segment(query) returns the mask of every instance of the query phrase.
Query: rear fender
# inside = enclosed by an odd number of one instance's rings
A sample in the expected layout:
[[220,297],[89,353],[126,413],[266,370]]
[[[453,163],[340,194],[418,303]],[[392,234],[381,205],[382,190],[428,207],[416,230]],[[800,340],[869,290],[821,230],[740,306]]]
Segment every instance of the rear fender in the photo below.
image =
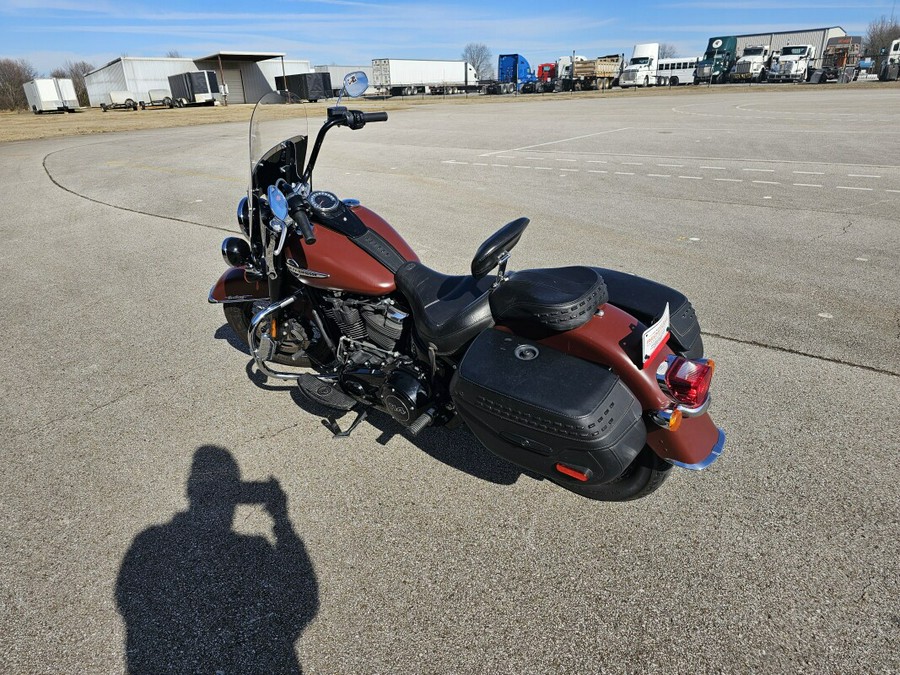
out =
[[[611,367],[636,397],[645,413],[666,409],[672,406],[672,400],[662,392],[656,378],[657,367],[673,352],[668,346],[664,347],[641,368],[641,338],[646,326],[625,311],[607,303],[588,322],[573,330],[558,332],[544,330],[538,335],[531,326],[507,325],[505,329],[549,347],[583,359]],[[676,432],[663,429],[652,422],[647,423],[647,443],[660,457],[690,468],[700,468],[703,463],[709,460],[712,453],[720,451],[723,439],[707,413],[695,417],[684,419]]]
[[244,267],[230,267],[222,275],[210,291],[208,299],[209,303],[239,303],[262,299],[267,300],[269,296],[268,283],[262,278],[248,277]]

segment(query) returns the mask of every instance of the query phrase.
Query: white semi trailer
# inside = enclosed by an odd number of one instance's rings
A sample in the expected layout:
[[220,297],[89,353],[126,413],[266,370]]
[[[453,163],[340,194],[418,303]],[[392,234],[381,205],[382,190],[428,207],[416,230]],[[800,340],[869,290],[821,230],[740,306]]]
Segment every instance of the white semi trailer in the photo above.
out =
[[465,61],[420,60],[404,59],[372,59],[372,79],[371,84],[380,94],[394,96],[413,95],[418,93],[449,94],[477,91],[478,83],[476,72],[473,66]]
[[44,112],[72,112],[79,108],[79,104],[72,80],[64,78],[42,78],[31,80],[23,85],[28,104],[34,114],[40,114]]

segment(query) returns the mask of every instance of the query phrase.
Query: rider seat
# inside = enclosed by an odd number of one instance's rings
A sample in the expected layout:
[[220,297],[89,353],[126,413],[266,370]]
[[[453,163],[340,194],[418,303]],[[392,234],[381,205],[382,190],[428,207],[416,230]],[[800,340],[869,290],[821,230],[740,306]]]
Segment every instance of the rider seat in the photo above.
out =
[[418,262],[407,262],[399,268],[395,274],[396,286],[410,304],[416,329],[425,342],[433,345],[437,354],[444,355],[453,354],[485,329],[494,325],[488,298],[488,293],[494,281],[494,277],[450,276],[439,273]]

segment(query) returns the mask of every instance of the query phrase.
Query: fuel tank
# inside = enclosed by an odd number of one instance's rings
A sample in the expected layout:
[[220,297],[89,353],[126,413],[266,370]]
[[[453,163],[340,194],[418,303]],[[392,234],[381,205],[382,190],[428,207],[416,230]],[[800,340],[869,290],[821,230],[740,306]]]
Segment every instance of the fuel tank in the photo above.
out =
[[[286,263],[291,273],[303,283],[313,287],[328,290],[339,290],[364,295],[378,296],[393,292],[396,288],[393,272],[369,252],[365,250],[346,234],[314,220],[315,232],[318,241],[309,246],[299,237],[291,237],[286,244]],[[349,208],[359,221],[391,246],[406,261],[419,261],[418,257],[400,235],[383,219],[368,208],[358,205]]]

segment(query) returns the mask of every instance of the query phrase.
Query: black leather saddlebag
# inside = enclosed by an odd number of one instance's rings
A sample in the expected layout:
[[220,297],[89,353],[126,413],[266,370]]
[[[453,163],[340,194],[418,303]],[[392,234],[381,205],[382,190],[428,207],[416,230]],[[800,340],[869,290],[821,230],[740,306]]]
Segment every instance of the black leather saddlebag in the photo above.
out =
[[690,302],[682,293],[665,285],[637,276],[605,268],[594,268],[604,279],[608,295],[608,302],[627,312],[646,325],[651,325],[661,317],[667,301],[670,307],[670,340],[668,344],[671,349],[689,358],[700,358],[704,355],[700,328],[695,311]]
[[571,480],[556,467],[560,463],[589,476],[588,484],[605,483],[618,477],[644,447],[646,435],[640,404],[618,376],[606,368],[494,328],[483,331],[473,342],[462,360],[451,384],[451,394],[460,415],[480,441],[495,454],[520,466],[558,481]]

